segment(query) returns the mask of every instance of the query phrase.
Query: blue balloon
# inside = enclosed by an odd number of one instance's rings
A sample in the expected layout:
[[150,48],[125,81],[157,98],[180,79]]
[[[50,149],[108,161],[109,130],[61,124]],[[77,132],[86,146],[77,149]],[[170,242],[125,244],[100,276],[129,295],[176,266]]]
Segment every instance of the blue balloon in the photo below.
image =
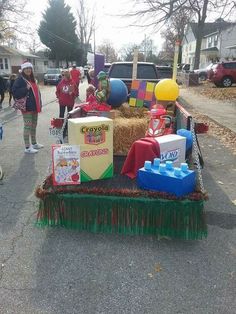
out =
[[192,135],[191,131],[184,129],[181,129],[177,130],[177,135],[178,135],[182,136],[186,138],[186,151],[187,151],[192,148],[193,138],[192,140]]
[[112,79],[111,77],[110,82],[110,93],[107,103],[112,106],[111,107],[115,108],[120,106],[122,103],[126,102],[128,94],[128,90],[126,86],[122,80],[118,79]]

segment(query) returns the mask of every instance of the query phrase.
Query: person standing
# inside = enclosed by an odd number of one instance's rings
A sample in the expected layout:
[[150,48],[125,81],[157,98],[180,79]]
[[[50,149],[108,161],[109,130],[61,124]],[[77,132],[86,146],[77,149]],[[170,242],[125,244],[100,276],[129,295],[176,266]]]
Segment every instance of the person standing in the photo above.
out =
[[73,64],[72,69],[70,72],[72,80],[73,80],[76,86],[76,97],[79,96],[79,86],[81,77],[81,73],[80,73],[79,69],[76,68],[76,64]]
[[12,88],[15,81],[17,77],[17,75],[13,73],[10,77],[9,82],[9,106],[11,106],[11,101],[13,96],[12,93]]
[[4,100],[5,96],[6,86],[5,82],[2,76],[0,76],[0,97],[1,95],[0,104],[0,111],[2,108],[2,104]]
[[64,118],[66,107],[68,112],[72,110],[75,102],[76,94],[76,85],[72,79],[69,71],[67,70],[68,71],[64,71],[64,75],[62,79],[57,86],[56,91],[56,97],[58,98],[59,104],[59,118]]
[[36,139],[36,130],[38,118],[38,113],[40,113],[42,108],[41,97],[40,92],[35,80],[33,72],[33,65],[29,62],[24,62],[21,66],[21,73],[14,83],[12,89],[12,94],[14,99],[20,99],[26,97],[26,111],[21,111],[22,113],[24,125],[24,131],[25,153],[29,153],[32,154],[37,153],[39,149],[43,148],[43,145],[38,143]]

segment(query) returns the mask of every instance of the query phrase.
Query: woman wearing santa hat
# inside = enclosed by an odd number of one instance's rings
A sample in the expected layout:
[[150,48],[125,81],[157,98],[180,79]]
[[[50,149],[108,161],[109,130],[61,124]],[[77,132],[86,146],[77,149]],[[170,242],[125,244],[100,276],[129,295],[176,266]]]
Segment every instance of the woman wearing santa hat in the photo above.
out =
[[24,135],[25,149],[25,153],[33,154],[38,152],[38,149],[43,148],[43,145],[38,143],[36,139],[36,130],[38,117],[38,113],[41,112],[42,103],[41,102],[41,97],[40,92],[35,80],[33,72],[33,65],[29,62],[24,62],[21,66],[21,73],[19,77],[18,77],[13,85],[12,89],[13,97],[16,99],[20,99],[26,97],[26,111],[21,111],[23,116],[24,126]]

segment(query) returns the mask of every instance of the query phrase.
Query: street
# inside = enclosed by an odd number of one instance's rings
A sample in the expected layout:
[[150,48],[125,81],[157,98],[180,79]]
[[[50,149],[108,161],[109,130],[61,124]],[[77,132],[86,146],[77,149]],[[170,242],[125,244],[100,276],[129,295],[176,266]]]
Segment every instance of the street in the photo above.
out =
[[[35,155],[24,154],[22,117],[4,105],[4,110],[0,112],[0,118],[4,123],[4,137],[0,144],[0,162],[5,174],[0,190],[0,314],[92,314],[96,313],[113,314],[129,313],[136,314],[214,314],[218,313],[234,314],[236,307],[236,211],[236,192],[235,188],[236,176],[236,157],[215,138],[206,134],[198,136],[205,161],[203,173],[204,185],[209,194],[209,200],[205,205],[208,227],[208,238],[200,241],[186,241],[171,239],[161,239],[150,236],[127,236],[112,234],[95,234],[58,228],[39,228],[34,226],[38,205],[38,201],[34,195],[35,188],[41,183],[49,172],[51,153],[51,145],[55,141],[47,135],[51,117],[58,117],[58,104],[55,100],[55,86],[41,87],[44,105],[42,114],[39,115],[38,141],[46,146]],[[80,97],[84,99],[85,82],[81,86]]]

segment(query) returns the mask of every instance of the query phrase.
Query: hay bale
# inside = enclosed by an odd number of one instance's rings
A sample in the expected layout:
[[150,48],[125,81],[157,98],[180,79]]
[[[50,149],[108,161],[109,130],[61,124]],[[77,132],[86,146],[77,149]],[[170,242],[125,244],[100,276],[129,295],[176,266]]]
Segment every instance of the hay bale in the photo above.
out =
[[120,116],[124,118],[143,118],[147,116],[148,110],[148,109],[144,107],[140,108],[136,107],[131,107],[127,104],[129,103],[124,103],[123,105],[119,107],[118,111],[120,112]]
[[148,126],[148,121],[147,117],[143,118],[129,118],[131,119],[123,118],[119,117],[114,120],[113,146],[114,154],[117,155],[127,155],[128,152],[132,144],[137,140],[145,136],[146,131]]

